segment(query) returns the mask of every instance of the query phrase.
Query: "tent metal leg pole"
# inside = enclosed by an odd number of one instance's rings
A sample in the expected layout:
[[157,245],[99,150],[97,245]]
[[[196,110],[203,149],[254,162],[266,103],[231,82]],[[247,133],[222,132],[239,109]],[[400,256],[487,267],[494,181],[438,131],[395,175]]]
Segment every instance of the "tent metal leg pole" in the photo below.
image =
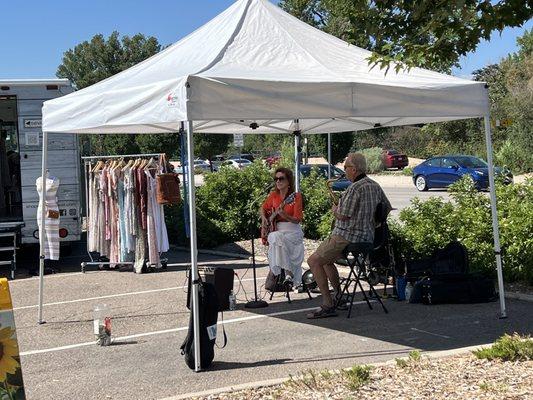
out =
[[328,155],[328,179],[331,179],[332,174],[331,171],[331,164],[332,160],[331,149],[331,133],[328,133],[327,136]]
[[505,297],[503,281],[503,277],[501,253],[497,207],[496,200],[495,183],[493,159],[493,153],[490,122],[490,116],[487,114],[484,118],[486,142],[487,154],[487,159],[489,166],[489,178],[490,196],[494,244],[494,249],[496,260],[498,284],[500,307],[500,318],[507,318],[505,301]]
[[41,192],[40,205],[41,215],[37,217],[40,218],[39,240],[40,244],[39,271],[38,319],[38,324],[43,324],[43,301],[44,279],[45,244],[45,237],[46,233],[45,228],[45,203],[47,178],[46,173],[47,169],[48,145],[48,133],[43,131],[42,158],[42,168],[41,179],[42,185]]
[[187,121],[187,171],[189,186],[188,196],[189,204],[190,241],[191,249],[191,271],[192,283],[191,287],[192,291],[192,305],[194,328],[195,371],[199,372],[201,368],[200,363],[200,335],[198,286],[199,278],[197,260],[197,245],[196,226],[194,168],[190,167],[194,165],[193,121]]
[[294,135],[294,140],[295,162],[295,169],[294,173],[295,183],[295,191],[300,193],[300,164],[301,142],[301,132],[299,129],[299,121],[294,119],[294,125],[295,129],[293,133]]

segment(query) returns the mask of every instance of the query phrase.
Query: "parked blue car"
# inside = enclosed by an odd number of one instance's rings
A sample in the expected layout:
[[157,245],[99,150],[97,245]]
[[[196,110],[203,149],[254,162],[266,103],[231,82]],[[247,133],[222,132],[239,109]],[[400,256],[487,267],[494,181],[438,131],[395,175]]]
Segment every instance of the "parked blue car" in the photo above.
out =
[[[344,177],[340,178],[340,177],[344,175],[344,171],[332,165],[330,166],[333,179],[339,178],[338,180],[332,183],[332,190],[336,192],[341,192],[347,189],[347,188],[353,183]],[[307,164],[300,166],[300,173],[305,177],[309,176],[311,172],[311,168],[315,168],[320,176],[327,179],[328,175],[328,164]]]
[[[468,174],[473,178],[476,187],[480,190],[489,188],[488,165],[484,160],[477,157],[465,155],[448,155],[430,158],[417,166],[413,169],[413,181],[416,187],[420,191],[425,191],[431,188],[443,188],[447,187],[460,179],[463,175]],[[513,175],[509,170],[496,167],[494,169],[496,175],[502,175],[504,183],[513,183]]]

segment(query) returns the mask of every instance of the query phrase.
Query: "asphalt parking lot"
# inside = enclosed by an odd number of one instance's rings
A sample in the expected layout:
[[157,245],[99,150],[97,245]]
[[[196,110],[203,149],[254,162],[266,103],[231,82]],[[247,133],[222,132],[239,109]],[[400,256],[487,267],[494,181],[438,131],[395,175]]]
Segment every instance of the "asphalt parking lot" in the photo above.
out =
[[[37,325],[37,307],[38,280],[34,278],[14,280],[11,284],[25,385],[28,399],[159,399],[175,395],[255,381],[283,377],[311,368],[317,369],[346,367],[355,364],[388,360],[405,354],[415,348],[427,351],[449,349],[491,342],[505,332],[531,333],[533,329],[533,308],[531,303],[512,301],[508,303],[509,319],[497,319],[498,303],[446,306],[412,305],[391,300],[385,300],[390,313],[386,315],[378,306],[371,310],[364,304],[357,304],[349,320],[343,312],[339,317],[321,320],[306,320],[305,313],[320,303],[316,295],[310,301],[305,294],[295,294],[293,303],[288,304],[281,294],[275,296],[267,308],[257,310],[245,309],[242,304],[253,294],[253,283],[248,261],[200,255],[201,263],[235,268],[242,281],[242,288],[235,279],[235,289],[239,303],[238,310],[224,313],[224,325],[230,341],[225,349],[217,349],[213,368],[198,374],[189,370],[178,350],[186,334],[189,316],[186,307],[185,271],[188,253],[172,253],[172,261],[185,263],[180,267],[174,267],[164,272],[140,275],[111,271],[71,272],[45,276],[45,325]],[[114,344],[108,348],[94,345],[92,330],[93,307],[102,301],[109,305],[112,314]],[[259,268],[260,284],[264,281],[266,268]]]
[[[27,277],[24,267],[36,266],[38,258],[34,250],[21,253],[18,278],[10,283],[13,300],[26,392],[29,399],[163,399],[171,396],[268,379],[285,377],[303,370],[346,367],[356,364],[389,360],[408,353],[412,349],[432,351],[489,343],[505,332],[531,333],[533,329],[533,308],[529,302],[508,301],[509,319],[498,320],[499,303],[470,305],[434,306],[412,305],[386,299],[390,313],[386,314],[377,306],[370,311],[366,304],[357,304],[349,320],[344,313],[336,318],[314,321],[305,319],[306,312],[320,304],[316,293],[310,301],[305,294],[294,294],[292,303],[288,304],[282,294],[277,294],[267,308],[256,310],[246,309],[242,306],[253,294],[253,282],[248,260],[201,254],[199,260],[201,264],[234,268],[242,283],[236,278],[234,283],[239,305],[237,310],[224,313],[224,325],[230,341],[225,349],[217,349],[213,368],[198,374],[190,371],[183,361],[179,348],[186,335],[189,315],[186,305],[186,270],[191,256],[186,252],[172,251],[168,262],[180,264],[163,272],[141,275],[125,272],[88,270],[84,275],[80,271],[80,262],[88,260],[82,242],[74,247],[72,254],[62,257],[59,266],[62,273],[45,276],[44,309],[45,325],[37,325],[38,279]],[[445,191],[417,192],[407,176],[384,176],[377,178],[396,209],[393,216],[406,206],[414,196],[425,198],[433,196],[449,197]],[[99,303],[106,303],[111,311],[114,343],[109,347],[98,347],[93,343],[93,309]],[[263,284],[266,271],[263,263],[258,270],[259,286]]]

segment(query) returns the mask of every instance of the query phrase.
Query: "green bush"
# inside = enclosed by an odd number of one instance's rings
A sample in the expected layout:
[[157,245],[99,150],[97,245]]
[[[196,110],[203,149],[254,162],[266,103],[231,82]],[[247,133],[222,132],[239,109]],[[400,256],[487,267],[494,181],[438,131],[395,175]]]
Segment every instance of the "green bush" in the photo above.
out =
[[[265,186],[272,182],[272,178],[268,170],[259,160],[252,165],[242,170],[231,168],[221,168],[219,172],[206,175],[204,185],[197,189],[197,212],[211,222],[222,234],[220,238],[212,238],[213,243],[222,243],[228,240],[238,241],[249,237],[249,231],[250,221],[254,221],[255,225],[254,229],[258,229],[260,221],[258,211],[267,194],[264,190]],[[213,233],[210,229],[207,233]]]
[[[198,248],[211,248],[228,241],[227,235],[205,216],[204,211],[196,207],[196,214],[197,244]],[[183,209],[183,201],[180,205],[165,206],[165,217],[170,244],[188,247],[190,243],[185,233],[185,223]]]
[[300,185],[302,195],[304,199],[304,212],[303,229],[306,237],[312,239],[318,239],[328,235],[325,231],[323,225],[332,220],[331,212],[327,213],[331,208],[331,201],[326,184],[326,180],[318,174],[317,170],[312,168],[309,176],[302,179]]
[[413,168],[409,167],[405,167],[402,171],[402,175],[408,176],[412,176],[413,174]]
[[372,368],[371,366],[361,365],[356,365],[348,369],[342,371],[342,376],[347,380],[347,385],[350,389],[354,391],[365,384],[369,382],[371,379],[370,375]]
[[509,361],[513,362],[520,361],[526,361],[533,360],[533,340],[529,337],[522,337],[516,333],[512,335],[506,334],[500,338],[489,348],[485,348],[473,351],[473,354],[479,359],[484,359],[493,360],[498,359],[504,361]]
[[[529,172],[533,171],[533,157],[531,152],[533,149],[531,144],[527,145],[517,140],[516,141],[510,138],[505,141],[495,153],[495,164],[503,167],[507,167],[515,172]],[[533,141],[533,138],[529,139]]]
[[[493,250],[493,237],[490,199],[486,194],[478,192],[474,187],[473,181],[468,175],[450,187],[452,202],[448,202],[438,197],[433,197],[425,201],[415,198],[410,206],[400,212],[399,222],[390,224],[393,235],[393,240],[406,258],[429,257],[436,249],[441,248],[451,241],[458,240],[465,245],[468,251],[471,269],[495,277],[495,262]],[[526,281],[533,285],[533,181],[529,180],[523,184],[503,185],[497,183],[496,188],[504,276],[507,281]]]
[[367,164],[367,173],[376,173],[384,170],[382,158],[382,149],[379,147],[374,147],[370,148],[366,148],[359,151],[361,153],[365,156]]
[[[258,230],[260,221],[258,209],[267,194],[263,188],[270,183],[272,178],[268,170],[260,161],[256,161],[253,165],[242,170],[231,168],[222,168],[218,173],[209,173],[204,175],[204,185],[196,189],[196,217],[198,248],[211,248],[224,243],[246,239],[249,235],[250,220],[254,221],[254,229]],[[165,215],[171,244],[188,245],[188,241],[185,235],[183,204],[165,208]]]

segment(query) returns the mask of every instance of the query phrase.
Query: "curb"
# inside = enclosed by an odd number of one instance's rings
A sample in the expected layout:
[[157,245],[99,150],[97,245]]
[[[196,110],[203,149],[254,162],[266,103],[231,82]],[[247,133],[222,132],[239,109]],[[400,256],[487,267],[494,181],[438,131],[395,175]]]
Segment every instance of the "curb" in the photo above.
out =
[[520,300],[522,301],[533,302],[533,295],[526,294],[514,292],[505,292],[505,298],[508,299]]
[[[267,380],[252,382],[203,391],[188,393],[170,397],[162,398],[159,400],[183,400],[198,397],[205,397],[244,390],[255,389],[266,387],[279,385],[291,379],[292,378],[283,377],[285,378],[279,378]],[[484,344],[440,351],[422,352],[422,355],[432,359],[444,358],[447,357],[466,353],[485,347],[492,346],[493,342],[492,343]],[[376,367],[394,364],[397,359],[394,359],[383,362],[363,364],[365,365]],[[403,359],[408,359],[408,357],[396,357]]]

